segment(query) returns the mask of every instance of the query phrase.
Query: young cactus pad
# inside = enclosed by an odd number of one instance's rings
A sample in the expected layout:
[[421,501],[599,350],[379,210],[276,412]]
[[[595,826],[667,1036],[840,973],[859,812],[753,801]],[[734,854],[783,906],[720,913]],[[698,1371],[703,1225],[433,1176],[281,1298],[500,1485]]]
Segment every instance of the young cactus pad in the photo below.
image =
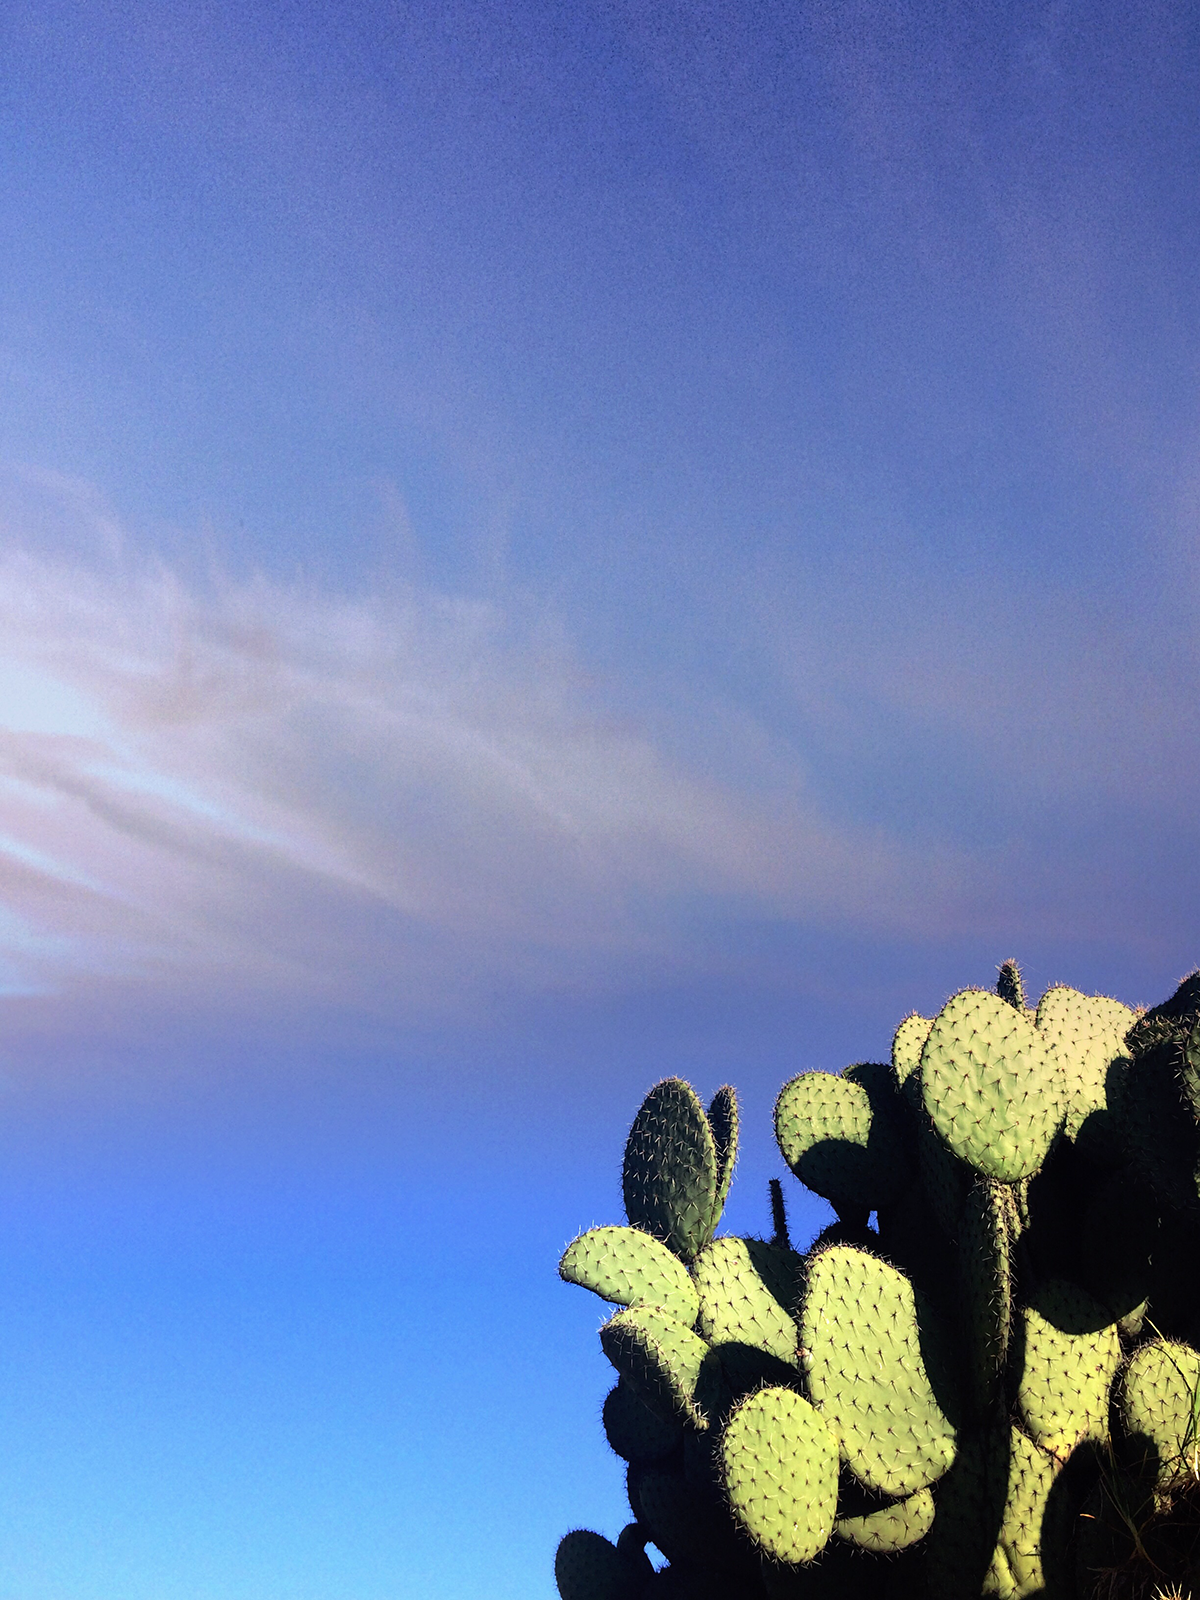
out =
[[[714,1131],[692,1087],[680,1078],[668,1078],[649,1092],[635,1119],[627,1141],[623,1173],[624,1202],[629,1223],[662,1241],[682,1260],[689,1263],[712,1235],[718,1220],[722,1177]],[[731,1164],[733,1151],[727,1151],[727,1171]],[[722,1122],[729,1124],[728,1112]]]

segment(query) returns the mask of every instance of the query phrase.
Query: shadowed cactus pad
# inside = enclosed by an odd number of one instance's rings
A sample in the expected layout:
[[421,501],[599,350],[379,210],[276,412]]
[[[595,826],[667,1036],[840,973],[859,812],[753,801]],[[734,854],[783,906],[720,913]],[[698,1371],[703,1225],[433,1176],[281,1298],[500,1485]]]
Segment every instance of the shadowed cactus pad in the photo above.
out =
[[648,1304],[661,1306],[689,1328],[696,1320],[700,1299],[690,1276],[678,1257],[657,1239],[632,1227],[603,1226],[589,1230],[569,1245],[560,1262],[559,1273],[563,1280],[588,1288],[606,1300],[626,1306]]
[[862,1250],[834,1244],[811,1259],[801,1318],[803,1357],[811,1397],[840,1442],[842,1458],[861,1484],[889,1496],[907,1496],[937,1481],[954,1461],[956,1430],[943,1405],[952,1403],[953,1374],[930,1309],[899,1270]]
[[691,1085],[678,1078],[669,1078],[656,1085],[648,1094],[635,1119],[627,1141],[623,1172],[623,1196],[629,1223],[660,1240],[684,1261],[690,1262],[711,1236],[719,1218],[718,1198],[721,1186],[717,1146],[712,1127]]
[[568,1533],[559,1544],[555,1560],[555,1578],[561,1600],[628,1600],[633,1572],[632,1564],[613,1544],[598,1533],[580,1529]]
[[1123,1425],[1135,1446],[1144,1448],[1161,1483],[1176,1477],[1200,1476],[1200,1355],[1189,1346],[1176,1341],[1155,1340],[1141,1346],[1131,1358],[1122,1379],[1120,1407]]
[[873,1097],[865,1083],[821,1072],[807,1072],[791,1080],[779,1094],[775,1111],[776,1136],[782,1153],[790,1168],[808,1187],[830,1201],[839,1212],[859,1208],[868,1213],[898,1195],[909,1176],[910,1158],[898,1118],[878,1093]]
[[636,1307],[618,1313],[599,1330],[602,1349],[620,1375],[656,1414],[667,1420],[686,1422],[699,1429],[707,1428],[705,1377],[715,1378],[715,1360],[706,1342],[659,1307]]
[[1012,1183],[1039,1170],[1061,1123],[1064,1096],[1056,1066],[1032,1020],[997,996],[984,990],[965,990],[954,996],[936,1018],[922,1053],[921,1078],[924,1105],[940,1137],[954,1154],[985,1176]]
[[610,1392],[605,1400],[602,1413],[603,1428],[610,1447],[625,1460],[650,1463],[661,1460],[672,1452],[682,1439],[683,1431],[681,1424],[664,1420],[648,1408],[628,1383],[622,1380]]
[[775,1560],[795,1564],[809,1561],[826,1545],[834,1525],[838,1480],[838,1452],[835,1438],[810,1404],[789,1389],[763,1389],[748,1397],[732,1413],[721,1441],[721,1460],[726,1492],[737,1521],[764,1552]]

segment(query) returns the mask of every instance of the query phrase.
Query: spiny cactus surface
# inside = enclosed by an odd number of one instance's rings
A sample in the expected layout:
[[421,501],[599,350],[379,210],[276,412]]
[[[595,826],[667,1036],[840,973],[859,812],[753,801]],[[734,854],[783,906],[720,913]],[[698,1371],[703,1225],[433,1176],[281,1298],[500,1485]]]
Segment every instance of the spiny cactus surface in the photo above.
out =
[[770,1240],[717,1235],[738,1145],[737,1097],[725,1086],[707,1105],[678,1077],[654,1086],[632,1124],[623,1172],[627,1226],[592,1228],[566,1248],[560,1274],[618,1306],[599,1337],[620,1379],[604,1404],[603,1431],[626,1468],[632,1521],[615,1543],[579,1529],[565,1537],[555,1565],[561,1600],[1077,1600],[1147,1596],[1172,1583],[1200,1594],[1200,972],[1149,1013],[1057,984],[1030,1006],[1016,962],[1003,963],[995,992],[965,988],[930,1018],[912,1013],[896,1029],[888,1062],[800,1073],[780,1092],[774,1123],[785,1167],[840,1215],[805,1253],[792,1248],[780,1182],[772,1180]]

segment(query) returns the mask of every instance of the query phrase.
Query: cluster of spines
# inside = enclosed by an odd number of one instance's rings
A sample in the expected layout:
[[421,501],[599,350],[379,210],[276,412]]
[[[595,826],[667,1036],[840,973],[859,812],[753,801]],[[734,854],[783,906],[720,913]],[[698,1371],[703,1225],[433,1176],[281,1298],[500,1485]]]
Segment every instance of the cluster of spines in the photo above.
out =
[[[562,1274],[622,1305],[600,1336],[620,1378],[604,1409],[608,1441],[628,1462],[632,1526],[597,1558],[599,1535],[569,1534],[556,1571],[562,1600],[684,1600],[929,1595],[934,1600],[1090,1595],[1096,1573],[1132,1560],[1129,1506],[1151,1520],[1185,1473],[1200,1478],[1200,974],[1186,980],[1172,1000],[1140,1017],[1117,1002],[1057,986],[1028,1008],[1016,963],[1005,962],[995,991],[962,990],[933,1018],[908,1017],[896,1033],[891,1062],[798,1076],[782,1090],[775,1113],[779,1146],[794,1175],[833,1204],[840,1219],[803,1258],[789,1246],[780,1187],[772,1181],[773,1242],[713,1237],[736,1157],[736,1100],[725,1088],[706,1112],[689,1086],[674,1078],[652,1089],[629,1134],[624,1185],[629,1228],[593,1230],[567,1249]],[[647,1542],[668,1558],[656,1572],[644,1556]]]

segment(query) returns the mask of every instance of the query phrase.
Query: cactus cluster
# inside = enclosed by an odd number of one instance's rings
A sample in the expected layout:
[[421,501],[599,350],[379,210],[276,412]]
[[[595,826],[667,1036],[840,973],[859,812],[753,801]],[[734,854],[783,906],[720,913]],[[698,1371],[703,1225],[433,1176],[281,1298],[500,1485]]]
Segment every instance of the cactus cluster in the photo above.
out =
[[1200,1590],[1200,973],[1148,1013],[1057,985],[1029,1008],[1015,962],[1003,963],[995,990],[963,989],[932,1018],[908,1016],[896,1031],[890,1061],[801,1074],[782,1088],[774,1128],[786,1166],[838,1216],[803,1254],[790,1245],[779,1182],[772,1180],[773,1238],[715,1237],[737,1153],[736,1096],[723,1087],[706,1110],[689,1085],[674,1077],[652,1088],[628,1136],[623,1184],[628,1226],[592,1228],[566,1248],[559,1273],[616,1305],[599,1338],[618,1378],[602,1410],[607,1442],[625,1462],[632,1519],[615,1544],[582,1529],[563,1538],[554,1567],[561,1600],[892,1600],[1094,1596]]

